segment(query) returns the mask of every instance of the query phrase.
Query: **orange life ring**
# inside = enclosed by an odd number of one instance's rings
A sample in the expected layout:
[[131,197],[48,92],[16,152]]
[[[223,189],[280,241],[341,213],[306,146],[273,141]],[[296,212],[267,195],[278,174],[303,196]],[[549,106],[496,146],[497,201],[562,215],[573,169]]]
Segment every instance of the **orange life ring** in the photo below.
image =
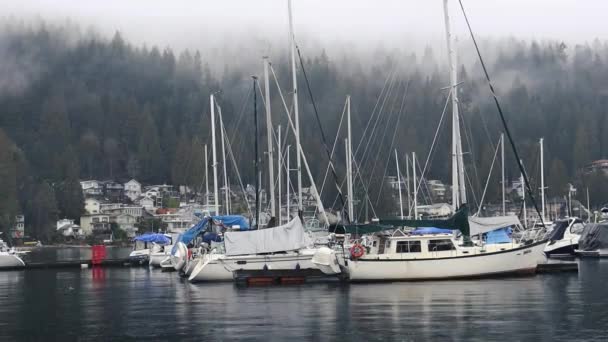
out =
[[350,252],[351,256],[353,259],[357,259],[361,257],[365,254],[365,247],[358,243],[357,243],[350,248]]

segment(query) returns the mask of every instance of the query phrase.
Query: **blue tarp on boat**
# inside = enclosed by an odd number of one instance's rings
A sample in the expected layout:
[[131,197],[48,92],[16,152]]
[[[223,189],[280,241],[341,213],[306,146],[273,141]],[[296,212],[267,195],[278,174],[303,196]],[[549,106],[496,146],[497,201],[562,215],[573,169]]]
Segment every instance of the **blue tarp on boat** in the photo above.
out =
[[171,243],[171,239],[163,234],[153,233],[148,233],[150,234],[145,234],[135,237],[135,239],[133,240],[145,242],[155,243],[163,245],[169,244]]
[[485,233],[485,243],[488,244],[512,243],[511,235],[512,233],[512,229],[511,227],[507,227]]
[[[249,225],[247,221],[243,216],[237,215],[225,215],[223,216],[219,216],[205,217],[200,221],[184,233],[178,238],[178,242],[182,242],[185,244],[189,243],[206,230],[208,221],[211,219],[215,225],[222,225],[228,227],[239,226],[241,230],[249,230]],[[213,241],[216,241],[215,237]]]
[[453,234],[452,230],[433,227],[421,227],[411,231],[412,236],[413,235],[417,235],[434,234]]

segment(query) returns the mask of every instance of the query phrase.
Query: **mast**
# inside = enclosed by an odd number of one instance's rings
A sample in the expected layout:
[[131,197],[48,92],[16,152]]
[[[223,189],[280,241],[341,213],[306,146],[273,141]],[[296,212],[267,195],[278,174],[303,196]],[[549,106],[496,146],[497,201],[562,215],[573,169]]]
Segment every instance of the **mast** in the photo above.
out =
[[302,177],[300,145],[300,137],[299,114],[297,83],[296,64],[295,37],[293,25],[292,10],[291,0],[288,0],[289,31],[292,72],[293,92],[293,100],[296,137],[296,146],[297,154],[296,158],[297,170],[298,196],[298,215],[301,216],[303,211],[302,194]]
[[541,209],[542,217],[543,221],[546,220],[545,211],[545,197],[544,190],[545,192],[544,175],[544,153],[543,142],[544,138],[540,138],[539,144],[540,144],[540,161],[541,183]]
[[450,20],[448,10],[448,0],[444,0],[444,16],[450,72],[450,79],[452,110],[452,203],[454,212],[461,206],[459,205],[466,203],[466,190],[464,180],[464,167],[462,155],[462,150],[459,123],[458,98],[458,91],[457,68],[456,54],[453,45]]
[[209,203],[209,189],[208,170],[208,149],[207,144],[204,145],[205,165],[205,178],[206,186],[205,199],[205,203],[208,207]]
[[252,75],[253,85],[254,108],[253,112],[254,118],[254,147],[255,151],[254,153],[255,159],[254,163],[255,181],[255,220],[257,229],[261,228],[260,227],[259,222],[259,209],[260,205],[259,200],[259,185],[260,181],[259,176],[259,159],[258,136],[258,128],[257,105],[257,89],[256,91],[257,77]]
[[591,212],[589,196],[589,189],[587,186],[586,191],[587,206],[588,218],[588,222],[591,222]]
[[282,188],[281,184],[282,178],[282,160],[281,137],[281,125],[278,125],[277,132],[278,136],[277,147],[277,170],[278,176],[277,174],[278,182],[277,198],[278,210],[278,221],[279,225],[282,225],[282,213],[281,194]]
[[414,182],[413,195],[414,219],[418,219],[417,200],[417,189],[416,168],[416,156],[415,152],[412,152],[412,157],[413,177],[413,184]]
[[403,205],[401,189],[401,182],[399,165],[398,158],[397,149],[395,149],[395,155],[397,174],[397,179],[399,195],[400,213],[400,218],[404,219],[403,209]]
[[525,198],[524,179],[523,172],[520,177],[520,180],[522,188],[522,193],[523,209],[523,213],[524,227],[528,228],[527,227],[527,218],[526,205]]
[[266,121],[267,131],[267,137],[268,155],[269,163],[268,161],[269,173],[270,211],[271,217],[269,223],[273,223],[276,216],[275,203],[274,176],[274,160],[273,155],[274,145],[272,141],[272,134],[273,136],[272,127],[271,111],[270,96],[270,86],[268,68],[269,70],[269,61],[267,56],[263,57],[264,63],[264,70],[265,92]]
[[286,156],[287,162],[286,169],[287,169],[286,176],[286,180],[287,184],[286,189],[286,203],[287,221],[289,222],[291,218],[290,213],[291,215],[290,208],[290,175],[291,171],[290,166],[290,149],[291,145],[287,145]]
[[410,174],[409,161],[409,157],[407,153],[406,155],[406,185],[407,197],[408,217],[411,217],[411,210],[410,212],[411,204],[411,199],[410,192],[411,194],[410,183]]
[[348,137],[346,146],[347,150],[347,176],[348,198],[348,215],[351,222],[355,222],[354,213],[354,199],[353,186],[352,149],[352,142],[351,119],[351,107],[350,94],[347,97],[347,133]]
[[505,188],[505,164],[504,143],[504,135],[502,132],[500,141],[501,145],[501,174],[502,196],[502,215],[504,216],[506,215]]
[[215,123],[215,111],[214,96],[212,93],[210,96],[211,115],[211,119],[212,145],[212,162],[214,182],[214,204],[215,214],[219,216],[218,187],[217,162],[216,142]]
[[222,150],[223,172],[224,183],[225,193],[225,211],[226,215],[229,215],[230,208],[229,201],[229,191],[227,175],[226,160],[225,144],[224,129],[221,106],[217,106],[220,123],[221,146]]

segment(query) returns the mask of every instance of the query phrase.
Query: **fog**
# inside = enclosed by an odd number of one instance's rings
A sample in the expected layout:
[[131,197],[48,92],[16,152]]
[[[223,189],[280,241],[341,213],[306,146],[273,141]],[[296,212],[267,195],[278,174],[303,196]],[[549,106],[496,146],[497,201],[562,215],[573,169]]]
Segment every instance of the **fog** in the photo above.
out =
[[[285,42],[287,37],[287,0],[233,0],[211,1],[189,0],[173,1],[151,0],[115,0],[93,1],[63,0],[3,0],[1,6],[4,16],[27,20],[40,19],[49,22],[71,20],[86,28],[91,28],[108,36],[118,30],[131,42],[172,48],[178,50],[186,48],[212,49],[229,47],[237,43],[257,44],[261,50]],[[380,45],[395,48],[420,49],[427,45],[443,44],[443,22],[442,1],[398,0],[293,0],[296,32],[300,41],[310,41],[320,45],[329,52],[346,47],[366,49]],[[505,37],[510,36],[525,39],[553,39],[571,42],[581,42],[608,38],[604,16],[608,11],[608,2],[601,0],[578,1],[574,0],[463,0],[474,28],[479,36]],[[451,9],[456,34],[462,39],[469,38],[457,0],[451,0]]]

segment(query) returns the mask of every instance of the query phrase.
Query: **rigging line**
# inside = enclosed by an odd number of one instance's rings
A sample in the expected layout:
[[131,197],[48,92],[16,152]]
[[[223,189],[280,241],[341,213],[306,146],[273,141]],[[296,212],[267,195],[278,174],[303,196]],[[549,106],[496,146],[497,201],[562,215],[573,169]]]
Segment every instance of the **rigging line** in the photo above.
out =
[[[376,129],[381,118],[382,114],[384,111],[384,107],[388,98],[390,98],[390,94],[392,94],[392,90],[395,82],[396,76],[396,72],[393,72],[391,82],[382,102],[382,104],[378,110],[378,114],[370,135],[368,139],[362,155],[360,157],[361,163],[361,167],[365,170],[369,157],[368,151],[371,154],[370,148],[374,139],[376,135]],[[357,156],[356,151],[355,152],[355,156]]]
[[[398,100],[393,98],[389,111],[390,115],[386,118],[386,122],[384,126],[384,130],[380,136],[375,140],[373,146],[376,147],[369,150],[378,152],[374,154],[370,153],[370,161],[372,160],[372,156],[376,155],[373,159],[372,166],[368,183],[371,184],[371,179],[373,178],[377,166],[383,151],[385,150],[383,147],[383,143],[386,138],[388,129],[391,123],[392,119],[396,116],[397,112],[394,110],[395,104]],[[387,150],[388,155],[387,162],[389,161],[391,156],[392,146]],[[400,80],[397,86],[398,90],[403,82],[404,81]],[[381,192],[381,186],[378,190],[379,195]],[[397,124],[399,120],[399,116],[397,114]],[[391,92],[391,97],[393,97],[392,94]]]
[[458,0],[461,8],[470,34],[487,81],[489,87],[506,133],[520,170],[523,175],[527,191],[537,213],[540,218],[540,221],[543,227],[546,227],[541,213],[535,198],[529,182],[528,176],[525,172],[523,165],[506,121],[501,107],[496,94],[488,72],[482,57],[472,29],[462,2],[462,0]]
[[[462,126],[464,130],[465,140],[467,143],[470,151],[469,154],[471,155],[470,160],[471,161],[469,165],[472,165],[473,170],[474,174],[474,177],[477,181],[476,185],[478,192],[480,188],[479,180],[479,176],[475,161],[473,157],[474,154],[473,149],[474,147],[472,141],[472,134],[470,130],[470,125],[467,125],[467,121],[465,121],[464,115],[459,115]],[[474,184],[469,180],[469,188],[475,200],[476,195],[475,192]],[[460,107],[460,103],[456,104]],[[463,111],[460,112],[463,113]]]
[[497,156],[500,145],[498,144],[497,144],[492,162],[485,185],[479,205],[478,210],[475,216],[479,216],[480,212],[482,208],[483,204],[487,191],[488,186],[492,175],[492,172]]
[[[336,137],[333,144],[331,152],[331,156],[333,156],[335,152],[335,150],[341,129],[341,128],[346,110],[346,105],[347,107],[346,100],[345,102],[342,114],[338,125]],[[322,195],[326,181],[329,171],[329,164],[326,169],[320,191],[320,196],[323,196]]]
[[[296,43],[296,51],[297,51],[300,64],[307,88],[314,110],[315,116],[322,139],[323,146],[327,155],[328,159],[329,166],[331,170],[335,185],[337,191],[343,208],[346,206],[345,201],[339,184],[339,180],[332,159],[333,153],[328,149],[327,141],[317,108],[306,71],[301,54],[300,50],[298,45]],[[348,215],[352,215],[352,213],[347,213],[347,222],[350,223],[351,221]],[[320,192],[317,196],[321,196]]]
[[[472,190],[473,186],[473,185],[469,177],[469,171],[468,173],[465,167],[464,170],[464,174],[469,184],[469,186]],[[477,200],[475,193],[475,191],[471,191],[471,192],[473,199],[474,203],[477,205],[479,205],[479,203]]]
[[[376,113],[376,110],[378,106],[384,92],[387,86],[388,85],[394,70],[393,70],[391,71],[390,71],[386,78],[383,86],[381,89],[378,99],[377,99],[373,109],[371,115],[361,136],[365,137],[368,129]],[[362,142],[363,144],[363,139],[361,139],[358,144],[355,150],[355,155],[357,155],[361,146]]]
[[434,135],[430,149],[425,162],[424,167],[420,176],[421,180],[418,184],[414,184],[417,193],[420,189],[420,186],[430,165],[431,157],[432,157],[437,139],[442,126],[442,123],[444,119],[450,99],[451,94],[452,92],[451,88],[450,88],[440,119],[439,123],[438,123],[436,131]]
[[[402,115],[405,102],[409,90],[410,80],[408,79],[401,102],[400,107],[398,113],[397,119],[391,141],[389,151],[393,150],[396,134],[399,128],[400,119]],[[388,165],[390,164],[391,158],[387,158],[387,162],[386,162],[382,179],[384,180],[388,169]],[[377,206],[382,192],[379,191],[376,201]]]
[[224,138],[225,138],[228,149],[228,153],[232,162],[233,162],[235,172],[236,172],[240,187],[241,187],[249,215],[253,217],[253,214],[248,201],[247,196],[246,190],[243,184],[236,160],[233,153],[231,144],[229,139],[228,139],[226,131],[224,126],[222,122],[220,120],[221,126],[221,128],[224,132]]
[[[373,204],[369,198],[369,194],[368,189],[365,185],[360,172],[356,172],[357,176],[358,174],[365,192],[365,197],[371,208],[374,217],[377,217]],[[359,165],[356,161],[356,160],[353,155],[352,159],[356,169],[359,170]],[[359,217],[361,214],[364,206],[361,206],[359,213],[357,217]]]

